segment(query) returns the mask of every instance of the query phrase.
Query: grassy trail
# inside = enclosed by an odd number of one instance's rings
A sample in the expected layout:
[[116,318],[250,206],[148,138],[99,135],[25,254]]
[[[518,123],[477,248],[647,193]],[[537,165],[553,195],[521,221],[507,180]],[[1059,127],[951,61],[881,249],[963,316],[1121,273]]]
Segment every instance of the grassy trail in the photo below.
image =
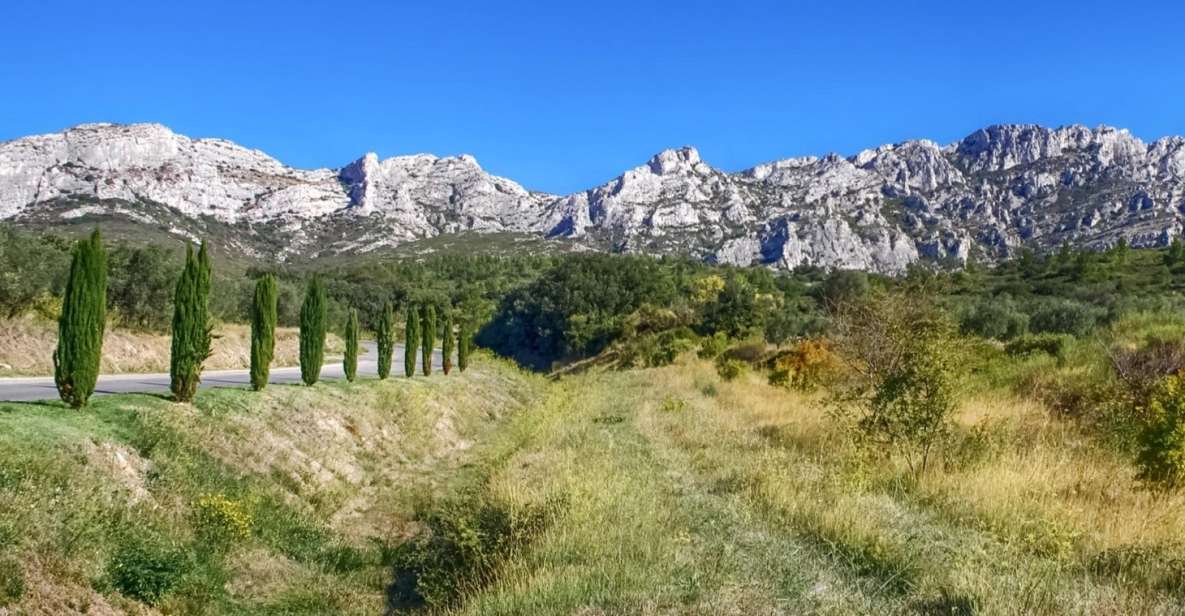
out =
[[[570,505],[554,526],[502,566],[497,582],[474,593],[457,612],[466,614],[673,613],[683,614],[850,613],[951,614],[1108,613],[1171,614],[1185,611],[1185,578],[1179,542],[1165,536],[1164,525],[1180,527],[1179,498],[1157,500],[1130,486],[1130,468],[1037,409],[1007,398],[968,401],[961,422],[967,451],[951,451],[946,469],[915,482],[900,464],[866,455],[824,411],[822,401],[770,387],[751,376],[722,384],[708,365],[694,362],[667,368],[566,378],[544,409],[516,417],[518,434],[529,434],[490,478],[491,489],[523,502],[563,493]],[[1082,494],[1091,482],[1100,484],[1102,493]],[[1139,506],[1121,511],[1115,500]]]

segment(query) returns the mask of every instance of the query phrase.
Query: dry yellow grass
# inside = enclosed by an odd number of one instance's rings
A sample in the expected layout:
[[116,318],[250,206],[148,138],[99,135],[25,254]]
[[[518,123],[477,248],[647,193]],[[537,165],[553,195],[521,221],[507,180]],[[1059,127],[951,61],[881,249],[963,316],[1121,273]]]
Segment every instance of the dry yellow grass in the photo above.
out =
[[[56,324],[47,320],[31,317],[0,320],[0,376],[48,376],[53,374],[52,354],[57,342]],[[103,374],[168,372],[169,367],[170,339],[168,335],[108,327],[105,335],[101,370]],[[250,366],[250,329],[247,325],[221,324],[216,328],[212,355],[204,365],[209,370],[243,368]],[[292,366],[298,363],[298,331],[294,328],[277,328],[275,366]],[[329,352],[340,352],[343,347],[339,337],[329,334]]]

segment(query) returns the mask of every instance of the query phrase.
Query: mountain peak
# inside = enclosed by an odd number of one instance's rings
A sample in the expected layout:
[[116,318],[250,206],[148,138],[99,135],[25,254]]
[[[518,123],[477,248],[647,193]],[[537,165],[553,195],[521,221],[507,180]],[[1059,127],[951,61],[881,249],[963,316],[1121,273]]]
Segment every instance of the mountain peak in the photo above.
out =
[[660,175],[666,175],[692,169],[702,162],[698,150],[690,146],[684,146],[679,148],[666,149],[653,156],[647,163],[653,173]]

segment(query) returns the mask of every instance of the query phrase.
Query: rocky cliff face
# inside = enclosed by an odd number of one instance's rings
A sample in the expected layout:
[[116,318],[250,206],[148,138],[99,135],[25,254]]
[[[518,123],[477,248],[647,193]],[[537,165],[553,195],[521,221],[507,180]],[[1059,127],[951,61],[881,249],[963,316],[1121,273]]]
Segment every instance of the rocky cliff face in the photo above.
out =
[[957,263],[972,254],[992,260],[1025,246],[1047,251],[1065,242],[1102,248],[1124,237],[1136,246],[1161,245],[1181,232],[1185,206],[1185,138],[1169,137],[1147,145],[1125,131],[1105,127],[992,126],[945,147],[929,141],[912,141],[865,150],[847,158],[836,155],[780,160],[732,174],[712,167],[692,147],[666,151],[604,185],[565,197],[532,192],[512,181],[487,174],[472,157],[404,156],[381,160],[371,153],[339,169],[297,170],[266,155],[219,139],[189,139],[158,125],[93,125],[0,143],[0,218],[27,224],[51,225],[98,216],[158,227],[189,238],[216,224],[229,230],[238,249],[283,258],[298,254],[365,252],[446,233],[505,231],[566,239],[596,249],[662,254],[678,253],[726,263],[791,268],[802,264],[898,272],[919,258]]

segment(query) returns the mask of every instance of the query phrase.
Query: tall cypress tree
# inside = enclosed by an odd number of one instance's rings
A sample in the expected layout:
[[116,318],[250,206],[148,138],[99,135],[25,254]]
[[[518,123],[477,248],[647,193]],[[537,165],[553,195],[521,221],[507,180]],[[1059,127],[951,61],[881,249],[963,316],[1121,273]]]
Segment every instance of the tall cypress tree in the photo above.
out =
[[425,376],[430,376],[432,369],[432,355],[436,334],[436,312],[434,306],[428,304],[422,307],[421,314],[421,331],[420,333],[422,341],[422,371]]
[[251,314],[251,347],[250,370],[252,388],[256,391],[263,390],[268,381],[271,363],[274,357],[274,335],[277,318],[278,291],[275,276],[267,274],[256,281]]
[[376,340],[378,355],[378,375],[380,379],[385,379],[389,376],[395,339],[395,319],[391,303],[387,302],[382,307],[377,325]]
[[356,379],[358,360],[359,334],[359,323],[356,309],[351,308],[347,320],[345,332],[345,350],[343,364],[343,369],[348,382],[352,382]]
[[172,330],[170,373],[170,385],[175,400],[179,402],[192,401],[200,381],[203,362],[210,356],[212,341],[212,328],[209,316],[208,303],[211,278],[211,266],[207,245],[204,241],[195,257],[191,244],[187,247],[186,264],[176,286]]
[[442,365],[442,371],[446,376],[450,373],[453,363],[452,357],[455,339],[453,329],[451,314],[447,310],[442,314],[441,325]]
[[457,343],[458,367],[461,372],[465,371],[469,364],[469,359],[471,339],[470,327],[468,319],[460,319],[460,324]]
[[419,317],[416,309],[414,305],[409,305],[407,309],[407,317],[405,329],[405,356],[404,360],[405,366],[405,376],[410,377],[415,376],[416,358],[418,350],[419,336],[418,328],[419,322]]
[[99,372],[106,314],[107,274],[106,253],[102,245],[100,233],[97,227],[88,239],[80,240],[74,248],[59,321],[59,342],[53,354],[56,387],[62,400],[75,409],[86,405],[95,388]]
[[319,379],[324,358],[324,348],[326,336],[327,301],[324,287],[318,277],[313,277],[308,285],[300,313],[300,364],[302,381],[307,385],[314,385]]

